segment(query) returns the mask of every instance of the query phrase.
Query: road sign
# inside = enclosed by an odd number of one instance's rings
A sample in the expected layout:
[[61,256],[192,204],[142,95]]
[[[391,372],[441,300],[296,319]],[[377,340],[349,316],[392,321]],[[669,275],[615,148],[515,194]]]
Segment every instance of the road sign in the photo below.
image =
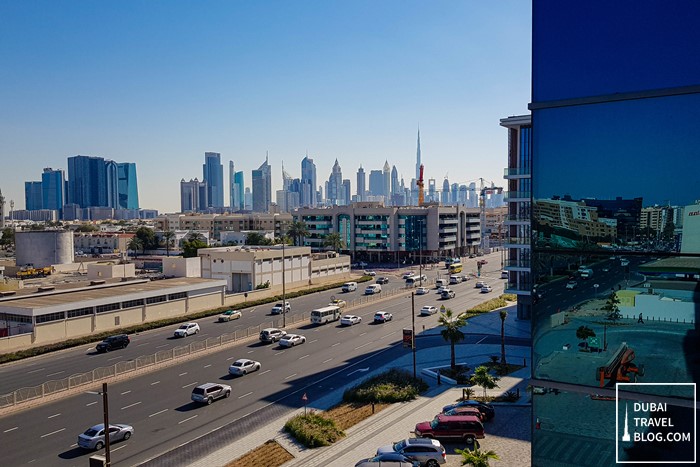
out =
[[411,329],[403,329],[403,347],[406,348],[412,348],[413,338],[413,334]]
[[305,392],[302,396],[302,401],[306,402],[307,400],[308,402],[308,398],[306,393]]

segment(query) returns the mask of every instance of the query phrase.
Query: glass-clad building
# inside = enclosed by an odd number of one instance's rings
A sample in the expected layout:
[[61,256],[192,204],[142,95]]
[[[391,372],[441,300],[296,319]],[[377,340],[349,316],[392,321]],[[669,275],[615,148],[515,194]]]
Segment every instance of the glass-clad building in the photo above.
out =
[[533,436],[533,466],[605,466],[646,461],[665,466],[671,462],[697,462],[697,417],[695,385],[700,378],[700,344],[697,321],[700,314],[700,196],[700,146],[697,141],[700,118],[700,36],[700,2],[685,0],[670,2],[561,2],[533,1],[532,162],[532,216]]

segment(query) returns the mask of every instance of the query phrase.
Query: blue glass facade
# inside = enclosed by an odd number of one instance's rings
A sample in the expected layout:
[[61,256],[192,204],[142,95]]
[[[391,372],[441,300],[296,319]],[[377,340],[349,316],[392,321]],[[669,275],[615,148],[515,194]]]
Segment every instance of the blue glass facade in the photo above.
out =
[[224,207],[224,191],[223,166],[221,163],[221,158],[219,153],[211,152],[205,152],[205,162],[203,165],[203,179],[207,184],[207,196],[209,204],[207,207]]
[[138,186],[137,180],[136,163],[118,163],[118,209],[139,209]]
[[65,201],[65,187],[66,185],[65,174],[63,170],[54,170],[46,168],[42,174],[42,200],[43,208],[46,209],[57,210],[61,214]]
[[42,182],[36,181],[29,181],[25,183],[25,205],[27,210],[38,210],[43,209],[42,190]]
[[83,208],[88,207],[107,207],[107,181],[105,159],[100,157],[86,156],[74,156],[68,158],[68,203],[76,204]]

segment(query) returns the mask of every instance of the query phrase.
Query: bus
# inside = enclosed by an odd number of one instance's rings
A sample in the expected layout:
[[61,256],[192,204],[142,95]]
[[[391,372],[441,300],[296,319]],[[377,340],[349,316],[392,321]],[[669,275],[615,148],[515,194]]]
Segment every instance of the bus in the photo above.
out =
[[462,263],[458,262],[454,262],[456,263],[452,263],[449,267],[450,274],[454,274],[462,272],[463,268]]
[[331,321],[338,321],[341,317],[341,310],[339,306],[329,306],[313,310],[310,317],[311,323],[316,324],[323,324],[327,323]]

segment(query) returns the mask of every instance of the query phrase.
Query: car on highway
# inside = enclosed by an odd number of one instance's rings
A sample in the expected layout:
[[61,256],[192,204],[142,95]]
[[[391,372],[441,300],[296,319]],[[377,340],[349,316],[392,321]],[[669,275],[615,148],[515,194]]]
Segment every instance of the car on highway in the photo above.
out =
[[429,289],[426,287],[418,287],[416,290],[416,294],[419,295],[429,294]]
[[445,285],[444,285],[437,288],[437,294],[440,295],[441,295],[443,291],[448,290],[449,290],[449,287]]
[[343,284],[341,288],[342,292],[348,293],[357,290],[357,282],[347,282]]
[[493,290],[491,286],[487,284],[485,284],[481,289],[480,293],[488,293],[492,291]]
[[578,284],[575,280],[569,280],[566,284],[565,288],[568,290],[572,290],[576,288],[577,288]]
[[355,464],[355,467],[420,467],[420,462],[412,459],[402,454],[396,453],[388,453],[377,455],[371,458],[362,459]]
[[278,341],[287,335],[287,331],[276,328],[266,328],[261,331],[259,337],[259,341],[266,343],[273,343]]
[[475,288],[479,288],[479,289],[483,287],[487,283],[483,280],[479,280],[477,281],[476,281],[474,289]]
[[218,316],[218,322],[227,322],[233,320],[238,319],[242,317],[242,315],[241,311],[237,310],[228,310]]
[[286,336],[279,340],[279,345],[283,347],[291,347],[302,344],[306,342],[306,338],[303,336],[295,334],[287,334]]
[[329,302],[329,306],[336,306],[340,308],[346,307],[347,303],[345,300],[340,299],[333,299]]
[[380,284],[371,284],[366,287],[364,294],[367,295],[371,295],[379,293],[381,293],[382,289]]
[[451,410],[462,407],[475,407],[482,413],[484,420],[490,420],[494,418],[495,414],[495,410],[493,405],[489,403],[485,403],[480,401],[474,400],[464,400],[458,402],[454,404],[447,405],[442,408],[442,412],[445,413]]
[[96,345],[96,350],[101,353],[111,351],[117,349],[122,349],[127,347],[130,342],[130,338],[125,334],[121,334],[119,335],[109,336],[101,342]]
[[389,283],[389,278],[384,276],[381,276],[376,279],[376,283],[379,284],[385,284]]
[[363,274],[367,276],[376,276],[376,272],[372,271],[364,271]]
[[341,317],[340,324],[344,326],[349,326],[360,323],[362,319],[360,316],[352,315],[345,315]]
[[421,308],[420,313],[421,316],[425,316],[437,313],[438,311],[437,306],[426,305]]
[[272,308],[271,310],[271,314],[275,315],[276,314],[282,314],[283,310],[284,310],[285,314],[291,311],[291,304],[287,301],[283,302],[285,303],[280,302],[275,304]]
[[455,297],[455,292],[448,288],[446,289],[444,289],[441,293],[441,299],[445,300],[450,299]]
[[394,444],[379,447],[376,454],[379,455],[393,453],[399,453],[419,462],[421,466],[430,467],[436,467],[447,462],[445,449],[438,440],[426,438],[408,438],[403,440],[392,443]]
[[247,359],[238,359],[229,366],[229,374],[238,376],[239,375],[245,375],[252,372],[259,370],[261,367],[261,363],[259,362]]
[[411,271],[407,271],[409,272],[405,272],[402,276],[402,280],[403,278],[404,280],[414,276],[415,274],[415,272]]
[[[99,450],[103,448],[105,444],[105,435],[104,424],[98,424],[88,429],[83,433],[78,436],[78,446],[84,449],[93,450]],[[109,424],[109,440],[110,444],[122,440],[127,440],[134,434],[134,429],[132,426],[124,424]]]
[[176,329],[174,333],[174,337],[181,338],[196,334],[200,331],[199,325],[195,322],[191,322],[180,325],[180,327]]
[[205,383],[194,388],[191,394],[191,400],[195,402],[202,403],[209,405],[214,401],[220,398],[228,398],[231,394],[231,386],[217,383]]
[[393,319],[393,315],[391,313],[382,311],[379,311],[375,313],[373,320],[376,323],[384,323]]

